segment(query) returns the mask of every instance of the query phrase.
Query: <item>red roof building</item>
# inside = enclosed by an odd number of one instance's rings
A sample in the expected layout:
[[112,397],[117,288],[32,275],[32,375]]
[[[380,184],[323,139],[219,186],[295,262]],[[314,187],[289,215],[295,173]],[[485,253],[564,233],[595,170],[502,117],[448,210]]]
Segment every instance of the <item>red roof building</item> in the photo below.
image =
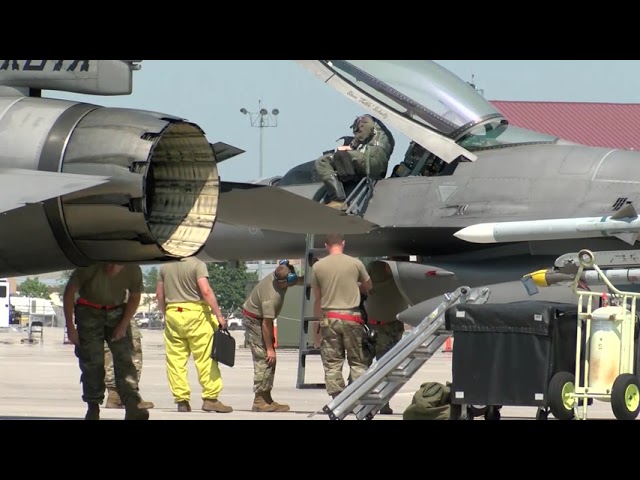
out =
[[590,146],[605,147],[633,150],[640,150],[640,104],[588,103],[570,102],[498,101],[489,102],[513,125],[519,127],[551,135],[560,137],[566,140]]

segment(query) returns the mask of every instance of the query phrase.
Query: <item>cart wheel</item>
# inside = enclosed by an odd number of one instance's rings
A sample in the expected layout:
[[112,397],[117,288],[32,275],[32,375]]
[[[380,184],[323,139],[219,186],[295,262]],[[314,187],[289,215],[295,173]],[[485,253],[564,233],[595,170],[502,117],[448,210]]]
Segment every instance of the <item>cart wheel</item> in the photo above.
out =
[[558,372],[552,377],[548,387],[548,406],[551,413],[559,420],[571,420],[574,416],[574,408],[575,400],[571,395],[575,390],[574,384],[575,380],[574,375],[568,372]]
[[501,407],[495,406],[487,406],[487,411],[484,416],[485,420],[500,420],[501,416],[499,409]]
[[469,405],[467,410],[470,410],[474,417],[478,417],[482,416],[486,414],[489,408],[488,406]]
[[536,420],[548,420],[548,416],[550,412],[548,408],[543,408],[545,409],[539,408],[536,415]]
[[611,399],[611,406],[615,417],[619,420],[635,420],[640,412],[640,383],[637,377],[631,374],[622,374],[617,377],[612,386]]

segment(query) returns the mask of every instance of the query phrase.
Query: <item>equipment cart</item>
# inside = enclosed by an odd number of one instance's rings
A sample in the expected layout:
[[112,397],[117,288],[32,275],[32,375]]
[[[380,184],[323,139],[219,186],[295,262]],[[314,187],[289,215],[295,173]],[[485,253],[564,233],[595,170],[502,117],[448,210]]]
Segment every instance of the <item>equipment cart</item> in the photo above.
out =
[[576,345],[577,306],[573,304],[539,301],[524,301],[501,304],[457,304],[449,308],[445,315],[446,329],[453,332],[454,344],[452,355],[451,419],[472,419],[483,414],[486,420],[499,419],[501,406],[538,406],[537,419],[546,419],[549,413],[551,395],[558,375],[575,369]]
[[[636,306],[640,293],[624,292],[615,288],[605,274],[595,263],[594,254],[588,250],[581,250],[578,255],[579,267],[573,283],[574,292],[578,295],[578,315],[575,342],[576,358],[575,369],[568,369],[556,372],[549,385],[548,400],[551,411],[555,417],[562,419],[580,418],[578,407],[582,404],[582,419],[586,420],[589,401],[595,399],[601,401],[610,402],[614,416],[620,420],[635,420],[640,412],[640,383],[637,372],[638,358],[638,336]],[[580,280],[585,269],[592,269],[596,271],[600,280],[609,289],[609,295],[580,289]],[[602,304],[594,309],[594,300],[605,300]],[[578,341],[586,337],[586,342]]]

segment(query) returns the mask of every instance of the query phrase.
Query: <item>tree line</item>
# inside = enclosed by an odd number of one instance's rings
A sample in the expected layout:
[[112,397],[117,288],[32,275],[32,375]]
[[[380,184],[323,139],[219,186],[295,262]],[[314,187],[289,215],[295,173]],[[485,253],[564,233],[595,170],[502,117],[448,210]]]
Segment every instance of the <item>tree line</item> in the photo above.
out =
[[[232,312],[240,309],[251,289],[259,279],[257,272],[248,271],[246,262],[239,262],[238,266],[232,266],[226,263],[210,263],[206,265],[209,275],[209,282],[216,295],[222,311]],[[29,277],[16,287],[21,296],[49,299],[51,293],[62,294],[66,284],[74,270],[61,271],[61,280],[55,285],[48,285],[40,281],[38,277]],[[154,266],[143,273],[144,293],[155,294],[158,276],[158,268]]]

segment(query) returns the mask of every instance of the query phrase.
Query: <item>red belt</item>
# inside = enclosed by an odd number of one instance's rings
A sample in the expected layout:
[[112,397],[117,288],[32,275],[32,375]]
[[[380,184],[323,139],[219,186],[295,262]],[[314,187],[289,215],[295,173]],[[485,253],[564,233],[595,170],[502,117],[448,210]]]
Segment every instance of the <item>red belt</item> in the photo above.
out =
[[363,318],[359,315],[355,315],[330,311],[325,314],[327,318],[344,320],[349,321],[355,322],[360,324],[364,324]]
[[78,298],[77,303],[78,305],[82,305],[92,307],[98,309],[105,310],[109,310],[119,308],[123,305],[107,306],[109,305],[102,305],[90,302],[85,299],[81,298]]
[[245,309],[243,309],[242,312],[244,315],[250,318],[258,320],[262,320],[262,317],[258,317],[258,316],[250,312]]
[[386,323],[374,320],[368,319],[367,322],[372,325],[382,325]]

